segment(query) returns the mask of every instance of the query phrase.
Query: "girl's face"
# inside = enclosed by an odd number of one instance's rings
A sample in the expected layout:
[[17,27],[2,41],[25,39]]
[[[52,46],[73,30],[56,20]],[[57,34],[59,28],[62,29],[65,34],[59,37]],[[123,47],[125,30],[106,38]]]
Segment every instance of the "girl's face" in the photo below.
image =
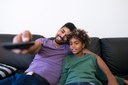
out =
[[71,50],[74,55],[79,56],[77,57],[83,56],[83,49],[85,45],[85,43],[84,45],[81,41],[74,37],[73,37],[69,40],[70,48]]

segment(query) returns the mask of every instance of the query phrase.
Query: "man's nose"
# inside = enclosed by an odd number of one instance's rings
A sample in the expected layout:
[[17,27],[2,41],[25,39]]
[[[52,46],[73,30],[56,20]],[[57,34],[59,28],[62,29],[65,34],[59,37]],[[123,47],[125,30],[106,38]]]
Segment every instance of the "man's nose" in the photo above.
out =
[[64,38],[65,36],[65,34],[61,34],[61,37]]

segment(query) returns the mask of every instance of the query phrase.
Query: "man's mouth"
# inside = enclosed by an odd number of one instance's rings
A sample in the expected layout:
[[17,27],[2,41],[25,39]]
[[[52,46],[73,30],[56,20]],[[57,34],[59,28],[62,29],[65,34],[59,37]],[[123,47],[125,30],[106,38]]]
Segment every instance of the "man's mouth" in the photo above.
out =
[[57,36],[57,39],[63,41],[63,38],[61,36]]
[[61,44],[65,43],[65,42],[61,36],[56,36],[55,41],[57,44]]

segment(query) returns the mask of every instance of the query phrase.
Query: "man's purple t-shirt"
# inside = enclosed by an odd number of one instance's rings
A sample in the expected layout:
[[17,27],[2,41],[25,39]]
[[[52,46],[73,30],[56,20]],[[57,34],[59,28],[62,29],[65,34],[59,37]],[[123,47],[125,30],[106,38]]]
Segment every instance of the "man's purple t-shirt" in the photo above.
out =
[[61,46],[57,48],[56,48],[54,44],[53,46],[53,41],[49,39],[45,38],[39,38],[41,39],[37,39],[41,41],[43,46],[42,47],[40,51],[35,55],[35,57],[29,67],[26,71],[27,72],[28,72],[32,71],[46,79],[51,85],[55,85],[59,79],[61,71],[62,62],[64,57],[65,56],[70,53],[71,53],[70,49],[68,44],[59,45]]

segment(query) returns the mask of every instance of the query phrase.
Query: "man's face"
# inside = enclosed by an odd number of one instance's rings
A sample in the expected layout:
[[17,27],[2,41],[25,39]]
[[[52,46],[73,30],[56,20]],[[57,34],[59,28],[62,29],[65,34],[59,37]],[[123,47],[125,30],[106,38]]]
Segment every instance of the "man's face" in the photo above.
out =
[[59,29],[57,33],[55,38],[55,42],[58,44],[63,44],[67,42],[67,36],[72,32],[66,27],[62,27],[64,28]]

